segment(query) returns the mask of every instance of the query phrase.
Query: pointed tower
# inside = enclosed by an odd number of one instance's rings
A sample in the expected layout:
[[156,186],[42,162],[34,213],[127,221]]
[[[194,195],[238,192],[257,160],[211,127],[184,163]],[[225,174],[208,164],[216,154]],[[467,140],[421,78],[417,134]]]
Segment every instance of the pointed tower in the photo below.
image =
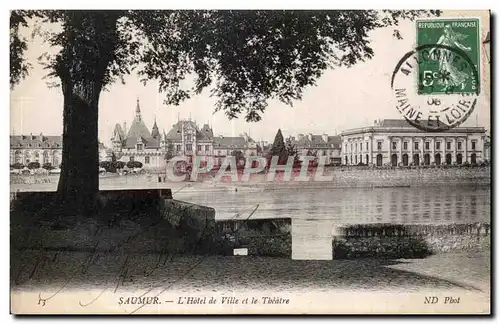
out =
[[120,124],[117,123],[113,132],[113,136],[111,139],[113,147],[113,151],[117,152],[121,152],[124,140],[125,140],[125,135],[120,125]]
[[144,139],[146,139],[151,138],[151,134],[148,129],[143,120],[142,119],[139,101],[139,99],[137,99],[137,103],[135,113],[135,117],[129,129],[127,134],[127,138],[131,138],[135,139],[139,136],[140,136]]
[[141,119],[141,113],[140,109],[139,98],[137,98],[136,111],[135,119],[136,118],[139,122]]
[[154,124],[155,125],[153,125],[151,134],[152,138],[159,139],[160,139],[160,132],[159,132],[156,120],[156,116],[155,115]]
[[167,143],[165,130],[163,128],[163,133],[164,134],[160,135],[160,146],[162,150],[166,151],[167,147]]

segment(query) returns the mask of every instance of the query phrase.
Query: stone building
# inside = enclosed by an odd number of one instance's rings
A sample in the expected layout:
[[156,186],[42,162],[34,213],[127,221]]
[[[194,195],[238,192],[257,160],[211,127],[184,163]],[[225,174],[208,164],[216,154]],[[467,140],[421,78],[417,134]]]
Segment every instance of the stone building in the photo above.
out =
[[145,169],[160,169],[165,167],[165,163],[166,143],[165,138],[160,135],[156,121],[155,121],[151,133],[142,118],[141,113],[139,99],[137,101],[135,117],[128,131],[127,131],[125,122],[123,129],[120,124],[116,124],[113,133],[112,140],[111,138],[113,152],[117,160],[125,162],[134,161],[140,161]]
[[316,135],[310,133],[305,135],[299,133],[297,138],[293,137],[289,137],[291,141],[295,146],[298,151],[298,155],[313,155],[317,157],[326,156],[327,158],[326,160],[328,164],[334,164],[338,165],[341,164],[341,136],[330,136],[326,134]]
[[167,142],[173,151],[171,155],[186,156],[213,156],[213,131],[208,124],[204,124],[201,128],[193,121],[189,120],[180,120],[175,124],[174,124],[169,132],[165,136]]
[[484,147],[484,160],[490,162],[491,162],[491,137],[487,135],[485,138]]
[[256,156],[258,152],[258,146],[257,142],[250,137],[247,133],[243,133],[236,137],[232,137],[220,136],[214,138],[214,155],[216,165],[221,164],[223,160],[226,156],[236,156],[237,152],[241,152],[241,155],[245,157]]
[[29,135],[10,135],[10,164],[20,163],[26,166],[31,162],[38,162],[42,165],[48,163],[55,167],[59,167],[62,156],[62,136],[47,136],[42,134],[36,135],[31,134]]
[[405,120],[391,119],[376,121],[373,126],[347,130],[341,133],[342,153],[342,163],[348,165],[356,165],[360,163],[379,166],[386,165],[401,166],[414,165],[438,165],[445,164],[449,165],[466,163],[475,164],[481,162],[484,158],[485,129],[481,127],[458,127],[442,132],[425,132],[417,129],[409,124]]

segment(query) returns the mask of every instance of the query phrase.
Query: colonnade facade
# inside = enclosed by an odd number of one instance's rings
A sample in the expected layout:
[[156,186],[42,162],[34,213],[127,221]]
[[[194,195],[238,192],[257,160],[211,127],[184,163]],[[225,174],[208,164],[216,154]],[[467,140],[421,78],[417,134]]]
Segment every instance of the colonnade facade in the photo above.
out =
[[440,133],[428,133],[417,130],[411,127],[397,128],[372,127],[349,130],[342,133],[342,164],[347,165],[360,165],[358,164],[381,166],[390,165],[394,166],[427,165],[458,165],[466,163],[473,164],[480,163],[484,158],[485,129],[481,127],[459,128]]

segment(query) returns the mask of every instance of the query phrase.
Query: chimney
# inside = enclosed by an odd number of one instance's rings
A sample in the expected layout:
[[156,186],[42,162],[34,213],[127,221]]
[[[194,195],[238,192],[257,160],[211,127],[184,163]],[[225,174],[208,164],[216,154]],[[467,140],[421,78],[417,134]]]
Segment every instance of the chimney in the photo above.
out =
[[127,131],[126,122],[123,122],[123,131],[126,137]]
[[303,139],[304,138],[304,134],[298,134],[298,139],[299,141]]
[[309,133],[308,136],[309,141],[312,141],[312,133]]
[[39,136],[40,141],[44,142],[43,141],[43,135],[41,132]]
[[324,133],[322,136],[323,141],[326,143],[328,142],[328,135]]

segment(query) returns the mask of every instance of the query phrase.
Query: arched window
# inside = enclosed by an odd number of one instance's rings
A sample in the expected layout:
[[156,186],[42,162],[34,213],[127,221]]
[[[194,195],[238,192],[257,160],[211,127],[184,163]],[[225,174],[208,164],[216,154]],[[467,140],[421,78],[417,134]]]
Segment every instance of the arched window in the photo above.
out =
[[398,166],[398,158],[397,154],[392,154],[391,157],[391,165],[394,166]]
[[447,155],[446,153],[446,163],[447,165],[451,165],[452,163],[452,156],[449,152]]
[[424,157],[424,165],[430,165],[430,156],[429,154],[425,154]]
[[53,151],[52,156],[52,165],[55,167],[59,167],[60,162],[59,160],[59,156],[57,152],[58,151]]
[[402,158],[403,166],[407,166],[409,165],[409,161],[408,154],[403,154]]
[[413,158],[413,162],[415,166],[419,166],[420,164],[420,158],[419,154],[414,154]]
[[441,156],[438,152],[436,155],[435,153],[435,164],[437,165],[441,165]]
[[22,152],[18,150],[16,151],[15,152],[14,156],[15,160],[15,163],[22,163]]

